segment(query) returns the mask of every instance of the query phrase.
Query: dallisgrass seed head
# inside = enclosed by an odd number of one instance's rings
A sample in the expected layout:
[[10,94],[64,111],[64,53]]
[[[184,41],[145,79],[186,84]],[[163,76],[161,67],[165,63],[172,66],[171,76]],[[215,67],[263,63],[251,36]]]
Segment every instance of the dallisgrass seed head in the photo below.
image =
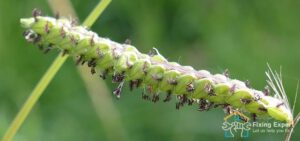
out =
[[56,48],[61,50],[65,53],[78,57],[77,64],[83,64],[86,62],[91,69],[91,73],[98,73],[103,79],[108,75],[112,75],[114,83],[120,83],[114,93],[119,98],[121,95],[121,90],[125,81],[129,81],[130,89],[138,87],[143,87],[147,90],[148,94],[143,93],[143,98],[151,100],[154,102],[158,101],[160,93],[168,93],[162,101],[166,102],[170,100],[172,95],[177,97],[178,101],[176,104],[177,109],[187,104],[191,105],[196,102],[199,106],[199,111],[205,111],[215,107],[221,106],[229,112],[236,110],[252,114],[254,121],[257,117],[270,117],[277,120],[284,121],[291,125],[293,124],[293,116],[286,96],[282,85],[281,76],[271,70],[267,74],[269,79],[268,84],[273,90],[275,94],[271,97],[268,90],[260,91],[251,88],[244,82],[234,79],[230,79],[227,71],[222,74],[212,74],[205,70],[196,70],[189,66],[182,66],[175,62],[169,62],[154,48],[150,54],[144,54],[139,52],[134,46],[127,44],[120,44],[105,38],[100,37],[95,33],[82,26],[76,26],[73,21],[67,19],[61,18],[44,17],[35,12],[33,18],[24,18],[20,20],[21,24],[26,30],[24,34],[27,41],[36,44],[41,48],[46,47],[45,52],[47,52],[51,49]]

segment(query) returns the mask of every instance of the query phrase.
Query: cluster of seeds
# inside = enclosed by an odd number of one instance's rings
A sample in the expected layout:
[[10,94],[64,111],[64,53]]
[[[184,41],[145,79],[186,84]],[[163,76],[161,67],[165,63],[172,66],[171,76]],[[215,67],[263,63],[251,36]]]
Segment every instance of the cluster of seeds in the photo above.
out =
[[[173,95],[177,98],[176,108],[178,109],[185,105],[199,104],[199,111],[206,111],[212,108],[219,107],[223,107],[229,113],[235,110],[252,114],[255,120],[257,116],[264,117],[269,117],[292,124],[293,118],[287,100],[283,97],[279,95],[275,96],[271,96],[268,89],[261,91],[256,90],[250,87],[248,82],[244,82],[234,79],[230,79],[227,70],[222,74],[212,74],[205,70],[196,70],[189,66],[183,66],[175,62],[168,62],[155,48],[148,54],[141,53],[127,41],[123,44],[118,43],[105,38],[101,38],[95,33],[82,26],[76,26],[72,20],[56,17],[56,18],[40,16],[39,11],[34,11],[33,17],[21,19],[21,25],[27,30],[23,33],[27,41],[32,42],[45,52],[55,48],[62,50],[66,54],[78,57],[77,64],[87,64],[91,69],[92,74],[98,73],[101,78],[105,79],[108,75],[112,75],[112,79],[113,83],[119,83],[118,87],[113,92],[118,99],[121,95],[121,91],[125,81],[129,82],[130,89],[141,87],[145,87],[145,91],[142,95],[142,98],[156,102],[160,100],[161,93],[166,93],[164,102],[170,101]],[[274,75],[271,70],[271,75]]]

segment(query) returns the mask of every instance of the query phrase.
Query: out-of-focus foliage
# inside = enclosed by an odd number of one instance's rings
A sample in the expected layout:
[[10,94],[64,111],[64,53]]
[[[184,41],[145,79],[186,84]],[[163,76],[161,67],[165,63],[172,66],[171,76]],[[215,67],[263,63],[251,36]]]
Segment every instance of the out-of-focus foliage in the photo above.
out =
[[[289,99],[293,101],[297,81],[300,77],[300,27],[300,1],[294,0],[253,0],[249,1],[243,0],[191,0],[187,1],[179,0],[114,0],[92,29],[100,35],[122,43],[128,38],[132,40],[132,44],[136,46],[143,52],[147,52],[153,47],[158,48],[162,54],[170,60],[179,62],[185,65],[190,65],[198,69],[206,69],[214,73],[222,73],[227,67],[230,71],[231,77],[250,81],[253,88],[262,89],[266,83],[265,71],[267,62],[277,69],[282,66],[285,86]],[[26,99],[31,90],[49,66],[56,55],[56,50],[44,56],[35,46],[28,43],[22,37],[22,29],[19,24],[19,19],[23,17],[30,17],[32,8],[39,8],[47,15],[52,15],[46,1],[32,0],[1,0],[0,5],[0,135],[1,137]],[[99,121],[83,84],[75,68],[74,62],[70,59],[59,72],[47,89],[16,136],[15,141],[38,140],[53,141],[51,140],[108,140],[101,123],[111,121]],[[198,112],[196,106],[186,107],[176,111],[174,102],[165,104],[161,102],[154,104],[141,99],[141,90],[135,90],[131,93],[126,86],[120,100],[112,101],[120,113],[121,119],[130,141],[163,140],[181,141],[204,140],[226,140],[223,135],[222,125],[224,114],[221,109],[212,110],[208,112]],[[99,1],[93,0],[73,0],[72,2],[81,22]],[[283,134],[251,134],[247,140],[283,140]],[[296,127],[292,140],[297,140],[300,136],[300,127]],[[106,80],[108,87],[113,90],[115,85]],[[300,110],[300,102],[296,107],[296,112]]]

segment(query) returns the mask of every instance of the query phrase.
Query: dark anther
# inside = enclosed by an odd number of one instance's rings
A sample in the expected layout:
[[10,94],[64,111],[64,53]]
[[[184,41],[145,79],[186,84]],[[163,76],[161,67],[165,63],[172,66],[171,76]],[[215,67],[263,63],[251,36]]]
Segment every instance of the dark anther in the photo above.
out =
[[106,75],[108,74],[108,70],[106,68],[100,75],[100,76],[103,80],[106,79]]
[[223,75],[227,77],[228,79],[230,75],[230,74],[228,69],[225,69],[224,73],[223,71]]
[[[185,103],[187,103],[187,98],[186,95],[179,95],[177,97],[179,101],[176,103],[176,109],[178,107],[179,110],[180,107],[183,107]],[[178,106],[179,106],[179,107]]]
[[130,90],[133,90],[133,88],[137,88],[141,86],[139,85],[143,82],[142,81],[141,79],[136,79],[138,80],[131,80],[129,83]]
[[180,98],[180,102],[182,106],[186,103],[188,102],[187,96],[185,94],[181,96],[183,97]]
[[66,37],[66,33],[63,27],[61,27],[60,32],[60,34],[61,38],[65,38]]
[[285,104],[282,102],[276,105],[277,109],[278,108],[283,105]]
[[214,105],[214,103],[212,102],[208,102],[208,104],[207,108],[208,106],[207,111],[211,109]]
[[157,103],[155,102],[159,101],[159,95],[157,94],[153,94],[152,98],[152,102]]
[[149,96],[147,95],[143,92],[142,93],[142,99],[146,100],[150,100]]
[[269,86],[265,86],[263,92],[265,96],[266,96],[270,95],[270,91]]
[[214,104],[207,101],[208,100],[200,99],[200,101],[198,111],[208,111],[213,105]]
[[55,15],[55,19],[59,19],[60,17],[60,16],[59,12],[56,12]]
[[214,108],[218,108],[220,106],[225,105],[223,104],[216,104],[215,103]]
[[209,96],[216,96],[216,95],[211,84],[207,84],[205,87],[205,91],[207,92]]
[[258,110],[265,112],[267,112],[267,109],[263,107],[259,107],[261,108],[258,108]]
[[260,95],[254,92],[254,100],[257,101],[261,99]]
[[245,85],[249,88],[251,88],[250,82],[251,81],[247,80],[245,81]]
[[49,29],[49,22],[47,20],[45,27],[44,26],[44,31],[48,34],[50,32]]
[[70,36],[70,39],[73,44],[76,45],[78,44],[78,42],[75,38],[74,36]]
[[200,100],[198,111],[204,111],[206,108],[207,102],[205,100],[201,99]]
[[230,89],[230,93],[233,94],[235,92],[236,88],[236,84],[233,84],[231,88]]
[[194,102],[194,100],[192,99],[188,99],[188,104],[189,106],[193,104]]
[[113,92],[114,95],[119,99],[121,95],[122,88],[124,83],[124,82],[125,81],[121,82],[118,86]]
[[124,73],[124,72],[120,73],[116,73],[116,74],[112,76],[112,82],[114,83],[118,82],[122,82],[123,81],[125,76]]
[[231,114],[233,110],[231,106],[228,104],[224,104],[223,109],[225,112],[225,113],[230,114]]
[[[222,110],[227,110],[224,108],[230,104],[223,103],[221,104],[214,104],[213,107],[214,108],[222,107],[224,109]],[[226,111],[224,112],[228,113]]]
[[41,39],[41,36],[38,34],[37,34],[33,41],[34,44],[38,43]]
[[171,100],[171,93],[170,89],[167,93],[166,97],[163,101],[163,102],[167,102]]
[[141,80],[139,79],[137,80],[133,80],[129,81],[129,85],[131,92],[134,88],[138,88],[141,82]]
[[23,35],[28,42],[38,43],[36,42],[40,41],[41,38],[40,35],[31,30],[27,30],[23,32]]
[[257,116],[254,112],[252,115],[251,113],[253,121],[255,122],[257,120]]
[[153,49],[149,51],[148,55],[152,57],[152,56],[157,55],[159,54],[157,49],[155,48],[151,48]]
[[47,47],[43,52],[45,54],[47,54],[52,48],[51,47]]
[[23,33],[24,38],[25,37],[30,33],[31,33],[31,30],[25,30]]
[[22,34],[24,35],[26,40],[29,42],[33,42],[34,44],[38,43],[41,39],[41,36],[40,35],[36,33],[31,31],[32,30],[27,30]]
[[62,56],[66,56],[64,55],[68,54],[69,51],[65,49],[66,50],[63,50]]
[[112,49],[112,51],[113,57],[117,59],[118,58],[119,58],[121,54],[120,53],[120,49],[115,47]]
[[143,66],[143,69],[142,69],[145,75],[146,73],[147,75],[148,67],[148,66],[146,62],[145,62]]
[[204,89],[205,89],[206,94],[207,93],[210,93],[212,88],[211,84],[206,84]]
[[36,23],[38,21],[37,16],[41,16],[42,12],[38,9],[34,8],[32,12],[32,16],[34,17]]
[[130,39],[126,39],[124,43],[130,45],[131,44],[131,40]]
[[30,34],[29,37],[31,39],[35,39],[37,35],[35,34]]
[[95,74],[96,72],[94,67],[91,67],[91,74]]
[[33,42],[34,43],[38,43],[41,39],[41,35],[39,34],[38,33],[36,37]]
[[132,91],[134,87],[135,83],[135,81],[131,80],[130,82],[129,80],[129,85],[130,91]]
[[240,99],[241,102],[245,104],[248,104],[253,100],[249,99],[245,99],[244,98]]
[[89,61],[88,62],[88,67],[95,67],[96,65],[96,60],[97,59],[93,58]]
[[53,44],[50,43],[46,49],[44,50],[44,54],[47,54],[52,48]]
[[176,80],[172,79],[168,80],[168,83],[171,85],[177,85],[178,84]]
[[74,18],[72,18],[71,21],[71,26],[76,26],[78,22],[78,19]]
[[137,79],[139,80],[135,80],[137,81],[136,85],[136,89],[137,88],[141,85],[142,81],[141,79]]
[[38,44],[38,48],[39,50],[43,50],[43,45],[42,44]]
[[118,88],[114,90],[113,93],[119,100],[121,93],[121,89]]
[[84,65],[86,61],[87,60],[83,60],[81,63],[81,65]]
[[147,89],[146,87],[147,92],[152,93],[153,89],[151,85],[147,85]]
[[176,105],[176,109],[179,109],[181,105],[180,102],[177,102]]
[[188,83],[190,84],[187,84],[186,89],[188,92],[193,92],[194,90],[194,85],[192,83]]
[[80,55],[76,62],[76,65],[79,65],[81,62],[83,58],[83,55]]
[[103,58],[104,54],[101,52],[99,48],[96,48],[96,52],[99,56],[100,59]]
[[94,34],[93,34],[90,40],[90,45],[91,47],[95,45],[94,36]]

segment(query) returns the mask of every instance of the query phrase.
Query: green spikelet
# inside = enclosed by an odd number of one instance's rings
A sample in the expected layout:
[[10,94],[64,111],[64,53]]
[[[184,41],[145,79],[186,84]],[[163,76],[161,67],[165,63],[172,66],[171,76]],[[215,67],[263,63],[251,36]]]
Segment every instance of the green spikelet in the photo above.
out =
[[[281,121],[285,121],[290,124],[293,124],[293,117],[286,96],[276,91],[274,97],[266,95],[264,92],[247,87],[245,83],[238,80],[233,80],[222,74],[211,74],[207,71],[203,70],[198,71],[189,66],[182,66],[175,62],[168,62],[155,48],[153,54],[149,55],[141,53],[133,46],[126,44],[122,44],[114,42],[108,39],[99,37],[96,33],[90,31],[84,27],[72,25],[72,22],[66,19],[57,19],[49,17],[36,16],[31,18],[25,18],[20,20],[21,24],[26,30],[24,34],[27,41],[32,42],[40,46],[49,46],[52,48],[56,48],[79,58],[78,63],[88,62],[88,66],[92,68],[92,73],[100,73],[103,78],[107,74],[113,75],[113,81],[120,83],[119,87],[113,92],[119,97],[124,81],[129,81],[132,88],[142,86],[147,88],[153,101],[156,102],[160,93],[163,92],[169,93],[164,101],[170,100],[170,95],[175,95],[180,101],[175,105],[178,108],[186,104],[198,103],[200,106],[200,110],[208,110],[214,105],[220,105],[244,112],[254,114],[258,116],[270,117]],[[273,80],[268,83],[274,85]],[[271,71],[271,76],[275,77],[273,73]]]

